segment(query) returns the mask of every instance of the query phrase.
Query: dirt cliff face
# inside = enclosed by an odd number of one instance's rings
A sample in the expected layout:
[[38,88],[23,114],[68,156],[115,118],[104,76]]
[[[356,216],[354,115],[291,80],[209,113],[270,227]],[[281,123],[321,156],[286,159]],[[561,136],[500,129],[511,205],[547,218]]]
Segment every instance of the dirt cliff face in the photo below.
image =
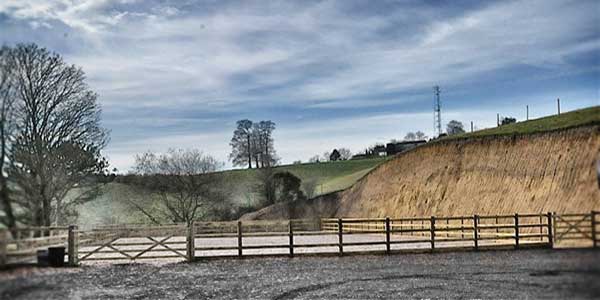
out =
[[525,136],[494,137],[466,140],[444,141],[427,145],[399,155],[394,159],[380,166],[349,189],[340,193],[340,203],[335,215],[341,217],[378,217],[391,216],[396,217],[409,216],[481,214],[558,212],[585,212],[593,209],[600,210],[600,191],[597,180],[596,163],[600,156],[600,126],[592,126]]

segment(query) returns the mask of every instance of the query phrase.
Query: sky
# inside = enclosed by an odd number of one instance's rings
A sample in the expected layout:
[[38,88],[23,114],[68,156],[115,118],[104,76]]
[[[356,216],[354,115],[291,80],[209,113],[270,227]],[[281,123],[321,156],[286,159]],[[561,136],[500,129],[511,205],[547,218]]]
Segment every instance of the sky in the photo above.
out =
[[433,133],[433,85],[441,86],[442,124],[454,119],[479,128],[495,127],[497,114],[524,120],[528,104],[531,119],[556,113],[556,99],[560,97],[562,112],[600,104],[600,2],[580,0],[508,1],[268,1],[184,0],[180,1],[126,0],[0,0],[0,44],[35,43],[62,55],[66,61],[82,68],[91,89],[98,93],[103,112],[102,125],[110,130],[111,139],[103,153],[121,173],[131,169],[135,154],[147,151],[163,152],[170,148],[197,148],[232,166],[228,160],[229,144],[237,119],[270,120],[276,122],[275,147],[283,165],[340,147],[346,147],[356,153],[375,143],[403,138],[407,132],[421,130],[431,137]]

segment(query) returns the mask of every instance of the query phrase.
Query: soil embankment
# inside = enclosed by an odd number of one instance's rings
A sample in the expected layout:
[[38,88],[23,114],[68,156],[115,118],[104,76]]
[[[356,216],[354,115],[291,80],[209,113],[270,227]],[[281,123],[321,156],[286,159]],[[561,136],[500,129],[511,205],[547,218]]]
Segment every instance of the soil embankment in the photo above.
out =
[[432,143],[402,154],[378,167],[347,190],[303,203],[295,203],[266,208],[252,214],[261,219],[278,219],[332,216],[341,217],[400,217],[409,216],[486,214],[535,213],[554,211],[560,213],[600,210],[600,189],[597,182],[596,163],[600,156],[600,126],[596,125],[528,135],[499,136],[443,141]]

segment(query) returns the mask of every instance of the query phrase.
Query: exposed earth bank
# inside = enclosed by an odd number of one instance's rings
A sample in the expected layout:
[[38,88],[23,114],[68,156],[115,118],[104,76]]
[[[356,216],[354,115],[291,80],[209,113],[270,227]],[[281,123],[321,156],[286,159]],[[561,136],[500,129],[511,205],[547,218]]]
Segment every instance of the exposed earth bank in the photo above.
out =
[[560,213],[600,210],[600,189],[597,182],[596,163],[600,156],[600,125],[581,127],[527,135],[495,136],[457,140],[440,140],[401,154],[376,168],[349,189],[300,203],[279,204],[245,216],[244,219],[277,219],[323,217],[400,217],[409,216],[485,214],[539,213],[552,211]]

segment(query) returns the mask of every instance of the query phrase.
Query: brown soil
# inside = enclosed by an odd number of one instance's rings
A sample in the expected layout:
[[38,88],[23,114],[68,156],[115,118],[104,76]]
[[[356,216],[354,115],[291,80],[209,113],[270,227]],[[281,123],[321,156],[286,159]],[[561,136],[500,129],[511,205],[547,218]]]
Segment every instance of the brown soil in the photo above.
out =
[[[400,155],[375,169],[349,189],[332,195],[327,198],[266,208],[253,215],[260,219],[280,219],[316,216],[357,217],[393,217],[437,215],[441,216],[478,214],[543,213],[553,211],[559,213],[600,210],[600,191],[597,180],[596,163],[600,156],[600,126],[590,126],[559,131],[520,136],[489,137],[465,140],[454,140],[431,143]],[[323,203],[330,199],[328,206]]]

